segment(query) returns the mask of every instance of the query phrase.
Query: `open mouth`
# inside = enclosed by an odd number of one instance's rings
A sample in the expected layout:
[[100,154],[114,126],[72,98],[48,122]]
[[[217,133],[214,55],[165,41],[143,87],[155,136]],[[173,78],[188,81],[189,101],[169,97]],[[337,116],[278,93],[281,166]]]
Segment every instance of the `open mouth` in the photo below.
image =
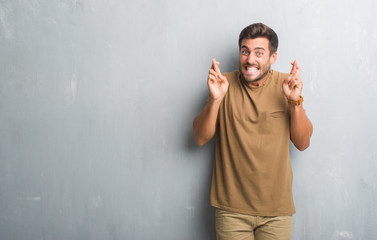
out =
[[247,74],[249,74],[254,75],[259,73],[260,69],[256,66],[245,66],[246,75]]

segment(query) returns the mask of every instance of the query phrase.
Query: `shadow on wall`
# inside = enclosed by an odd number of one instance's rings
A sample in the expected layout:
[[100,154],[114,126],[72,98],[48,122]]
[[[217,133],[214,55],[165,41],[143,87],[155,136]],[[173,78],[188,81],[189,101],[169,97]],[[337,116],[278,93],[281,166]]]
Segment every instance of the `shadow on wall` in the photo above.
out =
[[[201,172],[203,180],[200,185],[195,187],[197,190],[195,194],[199,194],[198,200],[195,211],[197,216],[196,229],[200,230],[193,234],[193,238],[200,239],[215,239],[215,209],[210,204],[210,189],[214,155],[214,138],[204,146],[200,147],[194,142],[193,122],[195,118],[205,106],[208,95],[208,91],[204,84],[203,91],[200,91],[199,97],[198,97],[191,103],[193,107],[192,115],[190,119],[186,121],[185,133],[183,135],[185,138],[185,149],[189,152],[192,157],[191,161],[202,161],[201,166],[206,169]],[[194,235],[200,233],[205,234],[205,237],[202,235]]]
[[[202,164],[207,170],[206,176],[203,178],[205,179],[198,188],[198,191],[201,196],[197,211],[199,220],[196,224],[198,229],[203,230],[198,232],[206,233],[206,239],[215,239],[215,209],[210,204],[210,188],[212,175],[212,171],[215,151],[215,137],[204,146],[200,147],[194,142],[193,125],[193,121],[205,106],[208,95],[208,89],[205,83],[197,96],[190,104],[190,109],[193,109],[191,119],[187,120],[187,125],[185,129],[185,133],[183,135],[185,138],[185,149],[194,156],[197,156],[192,161],[206,161]],[[223,51],[222,55],[219,55],[219,60],[221,63],[221,68],[222,72],[230,72],[238,69],[238,52],[235,52],[234,49],[228,49],[228,51]],[[226,59],[221,56],[230,56]]]

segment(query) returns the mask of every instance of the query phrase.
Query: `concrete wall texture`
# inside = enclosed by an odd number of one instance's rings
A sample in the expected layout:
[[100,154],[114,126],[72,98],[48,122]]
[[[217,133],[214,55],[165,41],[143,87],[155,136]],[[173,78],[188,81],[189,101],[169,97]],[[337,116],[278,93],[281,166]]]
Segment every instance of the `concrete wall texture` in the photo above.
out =
[[190,1],[164,0],[159,1],[81,0],[0,0],[0,239],[102,239],[153,239],[170,240],[215,239],[214,210],[209,204],[209,192],[214,150],[214,141],[203,147],[197,147],[193,140],[192,121],[204,105],[207,94],[206,78],[213,57],[219,61],[223,72],[238,68],[238,34],[245,26],[260,21],[274,28],[280,39],[277,62],[272,67],[276,70],[289,73],[291,60],[297,59],[302,69],[301,77],[304,83],[305,108],[315,128],[310,148],[303,152],[291,149],[294,178],[294,196],[297,212],[294,216],[293,240],[372,239],[377,238],[377,125],[376,103],[377,99],[377,30],[374,19],[377,2],[370,0],[329,1],[325,0],[255,1],[196,0]]

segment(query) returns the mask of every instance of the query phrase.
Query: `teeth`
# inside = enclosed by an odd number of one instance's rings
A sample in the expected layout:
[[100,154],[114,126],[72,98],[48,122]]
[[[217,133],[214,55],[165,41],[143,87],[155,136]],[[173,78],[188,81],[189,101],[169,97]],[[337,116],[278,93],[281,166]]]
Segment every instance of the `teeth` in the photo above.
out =
[[257,68],[253,67],[247,67],[247,71],[253,72],[257,72],[259,70]]

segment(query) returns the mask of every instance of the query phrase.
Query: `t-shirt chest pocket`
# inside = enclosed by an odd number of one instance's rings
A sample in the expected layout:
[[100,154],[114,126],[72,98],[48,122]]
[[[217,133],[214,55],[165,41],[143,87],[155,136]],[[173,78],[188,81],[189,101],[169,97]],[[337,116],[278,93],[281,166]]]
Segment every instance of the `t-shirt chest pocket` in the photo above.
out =
[[[249,95],[240,88],[229,92],[229,94],[226,98],[225,103],[226,109],[224,114],[228,116],[231,123],[242,131],[246,131],[257,134],[266,135],[279,135],[287,129],[289,128],[289,111],[284,103],[278,98],[271,99],[270,97],[263,99],[258,99],[257,103],[251,100]],[[269,102],[266,106],[264,102]]]
[[272,135],[280,134],[286,129],[289,122],[289,116],[287,110],[279,110],[267,111],[263,112],[261,111],[257,111],[249,106],[247,106],[251,108],[247,109],[242,108],[239,106],[233,106],[230,110],[231,115],[232,115],[234,120],[238,122],[242,126],[243,126],[249,130],[252,130],[262,135],[267,135],[274,134]]
[[270,112],[266,112],[262,114],[263,116],[260,122],[259,131],[257,131],[261,134],[279,134],[285,129],[287,129],[286,126],[289,122],[288,115],[287,111],[283,110],[278,110]]

